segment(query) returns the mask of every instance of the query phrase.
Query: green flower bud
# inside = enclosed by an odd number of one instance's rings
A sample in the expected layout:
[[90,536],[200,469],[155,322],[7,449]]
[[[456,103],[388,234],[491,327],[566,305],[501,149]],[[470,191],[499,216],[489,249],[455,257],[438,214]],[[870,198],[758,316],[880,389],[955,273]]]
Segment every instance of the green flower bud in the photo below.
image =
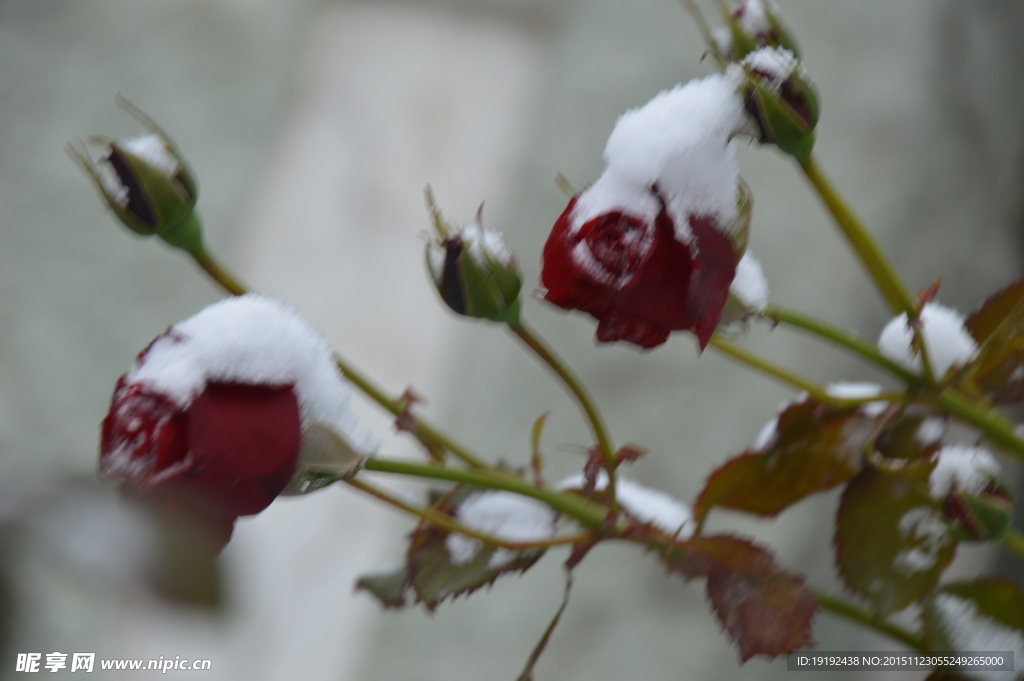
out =
[[729,61],[738,61],[762,47],[778,47],[788,50],[799,59],[799,51],[789,32],[779,18],[778,9],[771,0],[743,0],[731,8],[722,2],[722,9],[725,26],[716,33],[717,48],[722,56]]
[[498,233],[482,228],[480,212],[475,223],[459,228],[447,224],[435,206],[428,190],[428,199],[438,236],[429,242],[426,249],[426,260],[429,273],[443,301],[455,312],[461,315],[501,322],[513,322],[518,320],[520,308],[519,298],[522,285],[522,277],[515,258]]
[[809,156],[814,144],[814,130],[818,121],[820,110],[817,92],[796,57],[786,49],[763,48],[748,55],[740,65],[746,73],[744,88],[744,104],[747,111],[755,121],[762,143],[773,144],[786,153],[799,158]]
[[134,138],[116,140],[96,135],[88,141],[102,146],[104,153],[98,162],[94,162],[84,144],[67,146],[68,153],[88,174],[117,218],[131,230],[143,236],[157,235],[172,245],[190,252],[197,252],[201,247],[201,236],[199,224],[193,213],[198,191],[194,180],[177,148],[156,123],[128,101],[119,97],[117,102],[150,130],[150,134]]

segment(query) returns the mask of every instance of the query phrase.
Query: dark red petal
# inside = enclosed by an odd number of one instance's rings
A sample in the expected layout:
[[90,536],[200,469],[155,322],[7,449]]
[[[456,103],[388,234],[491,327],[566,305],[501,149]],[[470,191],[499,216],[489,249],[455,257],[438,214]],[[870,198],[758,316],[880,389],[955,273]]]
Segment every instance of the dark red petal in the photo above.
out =
[[153,477],[185,461],[188,454],[187,430],[184,413],[172,399],[142,384],[126,384],[126,376],[122,376],[115,390],[110,410],[102,425],[100,463],[101,474],[115,482],[136,488],[146,488]]
[[183,483],[205,505],[226,515],[246,515],[258,513],[267,507],[285,487],[294,472],[299,450],[301,424],[298,402],[291,386],[275,387],[217,383],[207,385],[205,390],[188,408],[188,428],[192,467]]
[[690,284],[686,306],[687,328],[692,328],[703,351],[716,329],[735,274],[737,259],[730,243],[726,236],[714,226],[714,221],[706,218],[690,218],[690,226],[695,238],[697,254],[693,275]]

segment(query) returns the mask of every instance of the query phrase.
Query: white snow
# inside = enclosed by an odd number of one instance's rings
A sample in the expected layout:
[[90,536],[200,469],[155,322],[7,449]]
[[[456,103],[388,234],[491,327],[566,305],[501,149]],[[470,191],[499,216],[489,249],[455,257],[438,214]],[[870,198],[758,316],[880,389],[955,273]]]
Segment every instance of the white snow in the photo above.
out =
[[676,237],[685,244],[693,241],[688,222],[691,215],[712,217],[720,228],[727,229],[735,221],[739,176],[731,137],[739,132],[748,131],[749,124],[743,106],[737,74],[716,74],[661,92],[642,107],[628,111],[620,117],[608,140],[605,151],[607,168],[601,178],[579,196],[570,219],[572,234],[594,217],[615,211],[638,218],[652,226],[661,206],[651,187],[657,185],[676,227]]
[[[639,522],[653,526],[684,541],[693,535],[695,525],[690,507],[665,493],[645,486],[619,476],[616,481],[617,499],[622,510]],[[577,474],[564,479],[555,487],[560,491],[571,489],[582,489],[586,483],[583,474]],[[607,487],[608,479],[606,471],[599,471],[594,490],[601,491]]]
[[923,446],[931,445],[940,442],[946,431],[946,423],[944,419],[935,417],[930,417],[923,420],[918,427],[915,433],[915,440]]
[[771,26],[768,20],[768,8],[777,10],[772,3],[767,6],[762,0],[746,0],[739,5],[734,11],[740,11],[737,20],[740,26],[748,35],[755,36],[765,34],[771,31]]
[[[551,508],[539,501],[506,491],[488,491],[471,496],[455,509],[455,518],[464,525],[501,540],[513,543],[541,541],[554,537],[556,514]],[[472,561],[482,547],[482,542],[454,532],[447,536],[445,546],[454,565],[462,565]],[[488,562],[488,568],[501,568],[515,558],[515,552],[505,549],[497,549]]]
[[777,92],[784,82],[790,78],[799,65],[798,61],[791,51],[783,48],[763,47],[747,55],[741,63],[746,70],[755,72],[764,79],[766,84]]
[[[1015,668],[1020,669],[1020,661],[1024,659],[1024,637],[1017,631],[979,613],[976,606],[972,601],[948,594],[941,593],[936,595],[934,601],[939,621],[946,632],[954,650],[965,652],[1014,652]],[[1018,677],[1014,671],[990,671],[986,672],[961,672],[973,678],[1012,681]]]
[[981,493],[993,479],[997,479],[1000,474],[1000,466],[991,452],[982,448],[963,445],[947,445],[938,452],[936,465],[929,477],[930,497],[941,501],[952,490],[973,494]]
[[[922,327],[921,333],[929,355],[932,369],[937,377],[943,377],[952,367],[966,364],[974,358],[978,349],[973,339],[964,326],[964,319],[956,310],[934,303],[927,303],[922,310],[920,320]],[[912,351],[913,333],[907,324],[907,315],[903,313],[889,321],[879,336],[878,347],[883,355],[909,369],[920,372],[922,366],[920,356]]]
[[138,137],[118,140],[117,145],[123,150],[141,159],[155,168],[166,177],[171,177],[181,168],[178,160],[170,151],[165,141],[159,136],[154,134]]
[[[514,256],[504,241],[501,233],[483,228],[479,223],[472,223],[460,229],[453,237],[460,239],[463,245],[463,253],[469,256],[481,270],[490,267],[494,263],[508,267],[513,266]],[[442,278],[447,253],[444,241],[430,240],[427,251],[427,265],[432,276],[436,281]]]
[[907,511],[901,518],[898,524],[898,528],[904,538],[916,545],[900,552],[893,561],[893,569],[905,575],[912,575],[932,568],[948,533],[948,527],[932,509],[920,507]]
[[308,325],[294,308],[265,295],[249,294],[222,300],[209,306],[192,317],[171,327],[166,334],[155,340],[127,377],[127,384],[145,384],[170,398],[183,408],[203,392],[208,381],[273,386],[293,385],[299,403],[303,427],[316,422],[344,436],[357,451],[368,452],[375,448],[372,438],[358,424],[349,410],[350,387],[337,368],[328,342]]
[[761,264],[748,249],[737,265],[734,279],[730,287],[730,292],[744,307],[757,313],[762,313],[767,309],[769,293],[768,284]]
[[[826,392],[833,397],[840,399],[868,399],[881,394],[882,390],[881,386],[867,382],[836,382],[826,385]],[[879,415],[888,407],[888,402],[882,401],[865,403],[859,410],[871,419]]]

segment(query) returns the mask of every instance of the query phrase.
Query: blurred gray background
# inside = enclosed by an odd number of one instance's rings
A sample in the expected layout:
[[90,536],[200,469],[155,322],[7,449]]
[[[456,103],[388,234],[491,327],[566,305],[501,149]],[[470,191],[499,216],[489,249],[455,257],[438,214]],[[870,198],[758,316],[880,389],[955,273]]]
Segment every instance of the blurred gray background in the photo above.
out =
[[[97,133],[132,137],[141,129],[112,103],[118,91],[155,117],[176,139],[200,179],[200,207],[212,247],[255,287],[291,301],[349,358],[397,394],[409,384],[428,399],[426,413],[487,457],[525,464],[532,420],[550,410],[544,441],[552,478],[578,471],[588,434],[573,405],[539,365],[498,328],[457,319],[441,306],[423,274],[421,235],[428,227],[421,191],[429,181],[448,217],[466,223],[485,199],[485,224],[502,232],[519,255],[529,287],[538,279],[541,244],[567,200],[552,180],[560,171],[579,187],[599,177],[605,140],[619,114],[675,83],[710,72],[694,24],[675,0],[435,0],[431,1],[221,0],[0,0],[0,501],[0,522],[47,504],[59,482],[94,476],[98,431],[114,382],[151,338],[221,295],[183,257],[118,228],[62,149],[68,140]],[[260,516],[242,521],[222,559],[228,604],[217,616],[172,605],[116,579],[119,551],[103,543],[104,527],[43,522],[58,545],[85,544],[66,553],[33,542],[3,542],[10,632],[0,663],[0,678],[13,677],[15,652],[96,651],[99,658],[211,658],[207,679],[435,680],[513,678],[557,606],[563,584],[556,551],[526,575],[427,615],[420,610],[386,614],[351,588],[356,575],[397,562],[410,521],[346,488],[278,502]],[[942,276],[941,301],[969,311],[986,293],[1020,276],[1024,212],[1024,4],[1014,0],[915,0],[832,3],[778,0],[823,97],[818,153],[827,171],[888,247],[914,291]],[[652,451],[629,474],[690,501],[716,463],[746,447],[788,391],[709,352],[698,358],[692,338],[680,335],[651,353],[593,344],[593,322],[528,301],[525,313],[583,375],[607,415],[616,441],[639,443]],[[751,661],[743,667],[705,605],[702,586],[667,577],[652,557],[613,545],[597,550],[578,570],[573,600],[537,671],[537,679],[782,679],[786,662]],[[752,245],[769,277],[773,301],[851,326],[873,339],[887,317],[883,306],[791,163],[770,149],[742,148],[740,162],[755,199]],[[710,525],[757,535],[819,587],[835,591],[828,531],[836,499],[830,494],[806,501],[770,524],[717,513]],[[822,381],[873,377],[834,350],[787,332],[756,329],[746,343]],[[825,650],[880,648],[886,643],[822,613],[815,634]],[[415,452],[371,405],[358,407],[390,456]],[[986,552],[965,552],[957,569],[968,574],[994,559]]]

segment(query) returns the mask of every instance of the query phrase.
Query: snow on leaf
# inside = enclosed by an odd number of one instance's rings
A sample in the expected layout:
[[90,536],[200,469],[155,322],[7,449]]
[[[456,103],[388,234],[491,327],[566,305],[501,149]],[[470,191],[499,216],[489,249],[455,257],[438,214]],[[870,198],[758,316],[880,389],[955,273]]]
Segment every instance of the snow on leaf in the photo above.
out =
[[966,327],[982,350],[973,367],[973,380],[994,401],[1004,403],[1015,403],[1024,400],[1024,280],[1020,280],[991,297],[966,320]]
[[[1015,660],[1024,659],[1024,596],[1015,584],[996,578],[982,578],[973,581],[948,584],[939,589],[925,601],[922,615],[926,643],[931,650],[950,650],[988,652],[1013,652]],[[1019,678],[1014,671],[967,674],[966,678],[1002,679],[1009,681]]]
[[[644,525],[651,526],[667,534],[683,539],[690,538],[695,528],[694,518],[691,508],[668,494],[645,486],[630,480],[618,477],[616,482],[617,500],[622,511],[636,521]],[[600,471],[594,478],[592,487],[588,493],[589,482],[584,474],[571,476],[561,481],[556,487],[559,491],[572,490],[588,496],[593,496],[599,501],[606,503],[604,492],[609,479],[604,471]]]
[[769,436],[758,438],[763,447],[750,450],[726,462],[710,476],[695,505],[695,516],[702,519],[712,507],[719,506],[763,516],[774,516],[793,504],[812,494],[832,488],[852,478],[861,468],[864,448],[872,434],[874,421],[861,409],[833,410],[809,398],[788,406],[777,416]]
[[703,577],[707,578],[707,593],[720,623],[731,638],[739,645],[742,662],[756,655],[774,657],[812,644],[811,623],[818,601],[804,585],[804,578],[779,568],[770,552],[746,540],[726,535],[697,537],[674,544],[672,552],[663,559],[670,570],[678,572],[688,579]]
[[879,616],[884,617],[920,600],[935,588],[942,574],[955,555],[957,541],[942,519],[941,504],[931,498],[928,481],[932,466],[926,462],[908,463],[893,470],[881,470],[868,465],[850,482],[842,497],[837,515],[834,542],[839,573],[850,590],[872,602]]

